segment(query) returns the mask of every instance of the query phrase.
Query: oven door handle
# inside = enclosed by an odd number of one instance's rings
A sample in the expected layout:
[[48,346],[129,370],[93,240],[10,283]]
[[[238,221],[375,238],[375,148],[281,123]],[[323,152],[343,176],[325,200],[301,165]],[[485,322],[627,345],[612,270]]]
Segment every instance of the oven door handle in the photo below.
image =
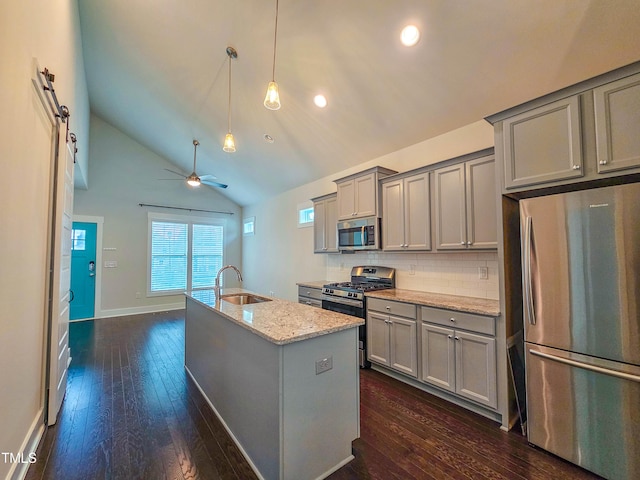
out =
[[355,300],[341,297],[337,297],[329,295],[323,294],[322,296],[322,300],[325,301],[340,304],[358,307],[362,308],[364,303],[360,300]]

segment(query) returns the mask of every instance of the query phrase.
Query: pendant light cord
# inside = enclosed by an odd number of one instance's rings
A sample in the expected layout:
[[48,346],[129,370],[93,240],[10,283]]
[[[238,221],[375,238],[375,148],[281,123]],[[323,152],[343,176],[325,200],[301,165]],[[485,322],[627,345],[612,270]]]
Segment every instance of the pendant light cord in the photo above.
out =
[[275,19],[274,40],[274,45],[273,60],[272,81],[275,81],[275,76],[276,54],[276,46],[277,38],[278,16],[278,0],[276,0],[276,12]]
[[231,132],[230,127],[230,119],[231,99],[231,61],[232,59],[230,54],[229,56],[229,73],[228,94],[228,130],[229,134]]

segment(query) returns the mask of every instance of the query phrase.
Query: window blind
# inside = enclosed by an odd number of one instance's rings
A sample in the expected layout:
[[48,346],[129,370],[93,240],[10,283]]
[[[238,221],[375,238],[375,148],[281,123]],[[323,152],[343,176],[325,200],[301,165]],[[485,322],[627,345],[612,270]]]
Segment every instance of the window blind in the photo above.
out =
[[192,257],[192,289],[214,286],[216,272],[222,267],[223,257],[223,227],[219,225],[193,224]]
[[188,224],[152,221],[151,230],[151,283],[150,290],[153,292],[169,290],[185,290],[187,286]]
[[210,288],[214,285],[216,273],[223,265],[224,227],[218,224],[202,224],[189,221],[182,222],[176,221],[162,221],[152,220],[150,230],[150,293],[174,292],[202,288]]

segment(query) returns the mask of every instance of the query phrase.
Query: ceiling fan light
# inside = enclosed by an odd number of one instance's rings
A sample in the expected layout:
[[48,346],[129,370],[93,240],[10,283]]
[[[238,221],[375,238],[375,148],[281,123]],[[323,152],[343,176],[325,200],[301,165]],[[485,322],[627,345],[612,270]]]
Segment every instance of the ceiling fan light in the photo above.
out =
[[201,182],[199,177],[194,173],[188,177],[187,178],[187,184],[194,187],[200,186]]
[[232,133],[230,132],[226,134],[224,142],[223,149],[225,152],[232,153],[236,151],[235,141]]
[[268,85],[267,91],[264,102],[265,107],[270,110],[277,110],[281,107],[279,94],[278,87],[277,83],[275,81],[271,81]]

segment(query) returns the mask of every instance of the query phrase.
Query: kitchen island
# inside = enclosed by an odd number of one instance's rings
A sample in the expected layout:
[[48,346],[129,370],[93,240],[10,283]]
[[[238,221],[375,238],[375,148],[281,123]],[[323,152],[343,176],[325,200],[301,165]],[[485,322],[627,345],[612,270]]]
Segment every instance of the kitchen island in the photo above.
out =
[[362,319],[278,299],[239,296],[250,293],[243,289],[222,289],[218,296],[213,290],[188,292],[186,297],[185,348],[185,368],[260,478],[298,480],[324,478],[353,459],[351,443],[359,436],[359,373],[357,352],[358,326],[364,323]]

